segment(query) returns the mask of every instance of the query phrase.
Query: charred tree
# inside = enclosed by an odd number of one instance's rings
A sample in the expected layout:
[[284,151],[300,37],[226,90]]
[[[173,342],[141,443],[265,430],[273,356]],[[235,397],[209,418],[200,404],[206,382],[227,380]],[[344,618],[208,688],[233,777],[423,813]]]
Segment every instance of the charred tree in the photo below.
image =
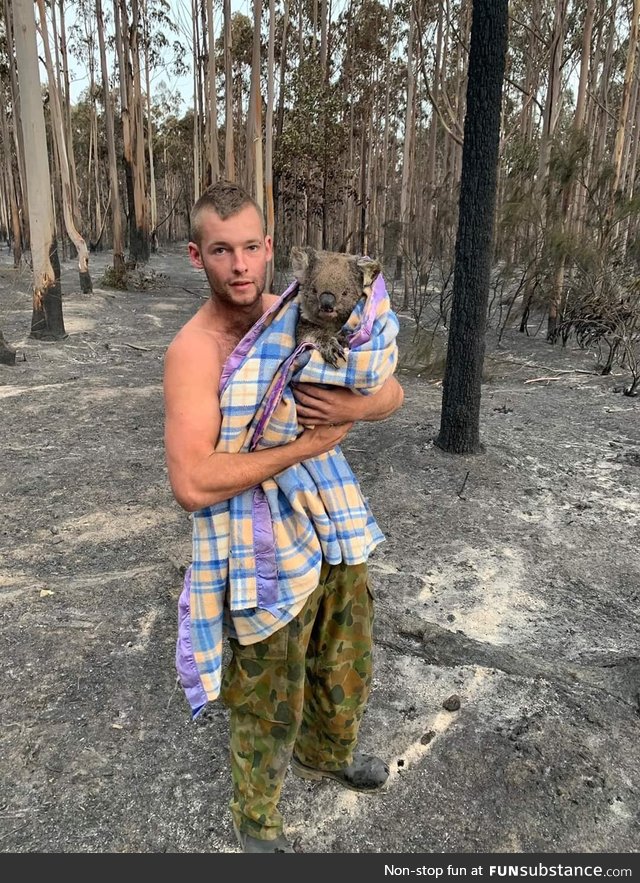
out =
[[126,270],[124,256],[124,233],[122,219],[114,131],[114,115],[109,86],[109,75],[107,63],[103,13],[101,0],[96,0],[96,13],[104,102],[104,111],[106,130],[108,156],[110,199],[113,226],[113,268],[116,284],[124,287],[126,278]]
[[15,365],[16,359],[16,350],[8,344],[4,337],[1,328],[0,331],[0,364],[11,365]]
[[31,252],[33,267],[33,308],[30,337],[38,339],[55,340],[67,337],[63,319],[59,261],[55,236],[48,155],[36,41],[35,13],[33,3],[16,2],[12,7],[18,78],[22,105],[21,124],[23,132],[25,170],[29,181],[28,206],[31,236]]
[[479,422],[487,308],[489,293],[492,242],[495,207],[503,79],[507,44],[508,0],[474,0],[470,47],[458,227],[455,252],[454,282],[440,428],[436,444],[445,451],[462,454],[475,453],[480,450]]
[[89,268],[89,253],[85,240],[78,230],[74,213],[74,191],[71,178],[67,140],[67,135],[58,86],[55,75],[50,48],[44,0],[37,0],[40,19],[41,37],[44,48],[50,100],[51,122],[55,147],[57,153],[61,179],[63,216],[66,230],[76,249],[79,265],[79,278],[81,291],[89,294],[92,290],[92,283]]

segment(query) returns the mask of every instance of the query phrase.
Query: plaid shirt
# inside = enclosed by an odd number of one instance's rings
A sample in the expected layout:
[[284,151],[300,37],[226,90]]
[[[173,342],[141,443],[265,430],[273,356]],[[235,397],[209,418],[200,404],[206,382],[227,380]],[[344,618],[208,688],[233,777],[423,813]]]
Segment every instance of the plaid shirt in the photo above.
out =
[[[256,487],[193,514],[193,552],[181,603],[181,625],[176,663],[195,717],[206,702],[216,699],[220,691],[223,632],[247,645],[264,639],[294,618],[318,583],[322,561],[352,564],[364,562],[384,537],[339,446],[329,452],[294,465]],[[377,391],[396,368],[398,321],[391,308],[383,279],[379,275],[345,324],[351,341],[346,367],[332,368],[310,342],[295,346],[295,332],[299,309],[295,282],[246,334],[225,364],[220,383],[221,428],[216,451],[247,452],[287,443],[300,434],[290,381],[346,386],[365,395]]]

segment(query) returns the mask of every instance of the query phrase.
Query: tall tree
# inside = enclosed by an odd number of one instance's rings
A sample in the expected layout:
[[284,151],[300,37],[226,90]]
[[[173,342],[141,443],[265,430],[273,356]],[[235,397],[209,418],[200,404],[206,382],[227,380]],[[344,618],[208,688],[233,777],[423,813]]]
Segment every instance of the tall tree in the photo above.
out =
[[113,224],[113,268],[115,276],[115,282],[123,285],[126,273],[124,257],[124,233],[122,219],[115,142],[114,114],[110,91],[104,31],[104,20],[101,0],[96,0],[96,14],[102,78],[109,171],[110,201]]
[[[134,264],[139,261],[145,263],[150,255],[149,217],[147,201],[142,96],[140,67],[139,34],[140,28],[138,0],[134,0],[129,4],[123,0],[114,0],[115,39],[120,79],[122,128],[123,132],[123,155],[127,187],[130,261]],[[131,9],[131,22],[129,22],[129,5]]]
[[253,0],[254,28],[253,32],[250,97],[247,118],[246,153],[245,171],[246,179],[246,188],[254,197],[262,209],[264,205],[264,197],[262,113],[262,99],[260,83],[261,63],[261,25],[262,7],[261,0]]
[[455,252],[454,284],[444,381],[440,431],[436,441],[438,446],[452,453],[474,453],[480,450],[479,423],[487,305],[489,292],[502,96],[508,28],[508,0],[474,0],[470,45],[458,229]]
[[193,58],[193,168],[194,200],[198,199],[202,191],[202,171],[201,166],[202,158],[202,124],[203,118],[201,49],[200,42],[198,16],[198,0],[191,0],[192,34]]
[[56,29],[56,19],[54,3],[51,3],[52,20],[57,59],[59,50],[59,61],[56,66],[59,83],[61,71],[64,83],[64,89],[59,85],[58,89],[60,96],[65,125],[67,150],[71,180],[71,196],[74,216],[77,210],[78,194],[78,185],[76,177],[76,165],[74,153],[73,130],[71,119],[71,103],[69,70],[65,18],[65,0],[59,0],[60,32],[58,36]]
[[[22,217],[23,247],[29,247],[30,234],[29,229],[28,194],[27,176],[25,166],[25,153],[23,137],[23,129],[21,118],[22,113],[21,109],[20,92],[18,86],[16,66],[13,57],[13,52],[9,51],[9,72],[11,92],[11,101],[13,113],[13,132],[19,177],[19,184],[22,200],[18,199],[23,208]],[[14,46],[12,5],[11,0],[3,0],[4,16],[7,44],[8,48]]]
[[14,365],[16,360],[16,350],[8,344],[4,337],[1,328],[0,330],[0,364]]
[[[595,0],[588,0],[585,13],[580,72],[573,126],[573,131],[569,136],[577,145],[585,139],[583,133],[586,109],[586,101],[589,66],[589,53],[595,8]],[[555,239],[565,240],[569,231],[569,214],[571,206],[575,200],[577,180],[576,171],[580,164],[568,162],[564,178],[559,187],[559,198],[554,208],[558,215],[558,229],[561,233],[560,237],[556,234]],[[566,260],[567,259],[566,248],[561,248],[553,274],[552,291],[550,296],[547,329],[547,337],[552,342],[556,339],[558,321],[562,310]]]
[[232,182],[236,180],[233,121],[234,121],[233,106],[232,44],[232,25],[231,4],[230,0],[223,0],[223,45],[225,80],[225,176],[227,180]]
[[14,0],[12,7],[18,78],[21,100],[21,123],[23,131],[25,171],[29,181],[28,202],[33,270],[33,308],[30,336],[38,339],[55,340],[67,337],[63,319],[59,261],[54,233],[53,209],[45,125],[38,65],[34,3],[29,0]]
[[412,175],[414,104],[415,83],[413,53],[415,25],[415,12],[413,2],[410,6],[409,28],[407,50],[407,84],[402,171],[402,178],[400,204],[400,216],[401,232],[398,242],[398,249],[396,263],[396,278],[401,278],[404,268],[406,280],[406,264],[403,259],[408,251],[408,247],[410,192]]
[[[274,94],[275,40],[275,0],[269,0],[269,28],[267,74],[267,101],[265,127],[265,192],[266,202],[265,209],[267,234],[273,238],[275,223],[273,180]],[[271,290],[273,278],[273,259],[269,263],[266,282],[267,290]]]
[[61,176],[63,217],[67,233],[77,249],[80,285],[82,293],[92,292],[92,285],[89,269],[89,255],[85,240],[77,229],[74,213],[74,201],[67,149],[67,130],[64,122],[59,90],[54,71],[49,42],[44,0],[37,0],[40,20],[41,39],[44,47],[49,89],[53,136]]
[[207,134],[207,147],[209,167],[209,178],[211,184],[217,181],[220,176],[220,168],[218,148],[217,94],[215,51],[216,47],[213,8],[213,0],[207,0],[206,8],[208,43],[208,69],[207,84],[208,96],[206,112]]
[[15,268],[19,267],[22,255],[22,234],[19,215],[18,201],[16,191],[11,150],[11,145],[4,93],[4,89],[0,83],[0,130],[2,137],[4,160],[4,170],[6,182],[6,190],[9,206],[9,211],[11,219],[11,234],[14,263]]
[[638,47],[640,20],[640,0],[633,0],[630,27],[624,82],[621,107],[619,112],[614,149],[614,160],[615,176],[612,188],[614,192],[623,187],[623,150],[627,135],[628,119],[635,64]]
[[153,251],[157,251],[157,225],[158,219],[154,151],[153,147],[154,141],[153,119],[152,118],[151,75],[150,71],[151,59],[150,13],[147,0],[143,0],[142,11],[143,44],[145,64],[146,105],[147,117],[147,142],[148,148],[150,213],[149,218],[151,247]]

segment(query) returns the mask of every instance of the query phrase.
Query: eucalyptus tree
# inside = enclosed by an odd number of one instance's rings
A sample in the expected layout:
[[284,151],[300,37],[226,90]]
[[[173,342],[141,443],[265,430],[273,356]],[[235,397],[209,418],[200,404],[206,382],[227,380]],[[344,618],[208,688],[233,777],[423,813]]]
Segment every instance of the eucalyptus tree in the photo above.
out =
[[474,0],[470,43],[458,229],[455,260],[454,283],[443,393],[440,430],[436,442],[438,446],[452,453],[476,453],[481,449],[479,425],[486,319],[492,258],[491,244],[494,219],[503,82],[507,44],[508,18],[508,0]]
[[[322,217],[320,231],[325,248],[338,244],[348,250],[365,251],[379,248],[377,237],[380,210],[378,201],[380,168],[384,162],[395,168],[395,147],[391,138],[386,142],[387,154],[383,156],[386,87],[385,72],[390,72],[391,90],[389,104],[395,119],[395,107],[402,102],[402,94],[395,87],[392,64],[388,62],[389,11],[387,5],[375,0],[362,0],[349,5],[337,19],[328,23],[327,76],[322,80],[322,66],[310,54],[301,67],[298,82],[303,86],[292,96],[292,102],[297,103],[299,91],[308,92],[313,105],[307,112],[310,117],[318,116],[320,125],[317,151],[321,156],[321,174],[313,174],[309,184],[312,197],[315,182],[322,185],[311,207]],[[317,82],[316,95],[310,91],[305,81],[309,66],[314,67],[313,82]]]
[[65,18],[65,0],[58,0],[59,30],[57,24],[55,0],[50,3],[54,50],[56,62],[55,66],[58,90],[65,131],[65,142],[67,146],[71,184],[71,197],[74,214],[78,209],[78,185],[76,177],[76,165],[74,151],[73,129],[71,119],[71,93],[67,39],[67,30]]
[[235,170],[236,180],[247,182],[246,162],[247,150],[247,139],[250,96],[252,77],[252,66],[255,49],[255,29],[252,21],[247,15],[236,11],[232,16],[231,27],[232,36],[231,71],[231,106],[235,153]]
[[124,232],[122,220],[119,180],[116,154],[114,116],[107,61],[102,0],[96,0],[96,19],[99,47],[102,82],[102,89],[108,158],[108,164],[109,186],[112,228],[113,268],[116,285],[123,285],[126,274],[124,256]]
[[206,142],[209,171],[208,178],[209,184],[217,181],[220,176],[220,164],[218,144],[218,124],[217,83],[216,47],[213,0],[206,0],[206,18],[208,42],[208,58],[206,88],[207,97],[206,132]]
[[587,103],[587,92],[589,77],[589,61],[596,0],[587,0],[583,20],[583,31],[577,95],[573,120],[562,146],[558,145],[556,152],[564,161],[556,162],[556,168],[562,171],[555,175],[557,195],[555,202],[556,225],[553,235],[557,245],[549,301],[547,328],[547,337],[552,343],[556,338],[560,319],[565,306],[565,270],[572,243],[576,238],[576,231],[571,218],[571,209],[577,198],[579,176],[583,169],[586,156],[586,140],[585,126]]
[[11,6],[18,80],[21,100],[21,123],[23,134],[25,172],[29,180],[28,203],[30,227],[30,242],[33,270],[33,306],[30,336],[38,339],[55,340],[67,337],[64,327],[60,278],[60,268],[54,229],[50,174],[36,40],[35,10],[31,0],[14,0]]
[[[409,13],[409,26],[407,40],[406,78],[407,83],[406,104],[404,127],[402,166],[402,178],[400,200],[400,215],[401,235],[398,240],[398,249],[396,267],[396,277],[401,278],[403,271],[403,252],[408,252],[409,213],[410,209],[410,182],[413,177],[412,161],[414,154],[412,149],[415,136],[414,132],[415,108],[414,98],[415,94],[414,44],[415,40],[415,10],[411,3]],[[405,280],[405,298],[408,290]]]
[[246,132],[245,187],[253,195],[262,210],[264,206],[263,132],[262,115],[261,70],[261,33],[262,5],[261,0],[253,0],[253,31],[250,74],[250,89],[247,115]]
[[59,90],[59,85],[56,79],[51,53],[44,0],[37,0],[40,22],[40,34],[44,49],[47,72],[53,135],[62,185],[62,205],[65,228],[77,251],[80,285],[82,293],[88,293],[93,289],[89,269],[89,254],[85,240],[77,228],[77,221],[74,215],[75,200],[72,194],[72,181],[70,172],[67,140],[69,129],[65,124]]
[[223,57],[225,92],[225,161],[224,166],[226,179],[232,182],[236,181],[236,166],[234,145],[233,80],[232,62],[233,40],[231,5],[230,0],[223,0]]
[[22,254],[22,231],[20,221],[19,205],[14,171],[13,154],[11,148],[12,141],[9,129],[9,122],[3,84],[0,79],[0,132],[2,140],[4,163],[4,178],[7,207],[10,218],[8,225],[11,231],[11,241],[13,253],[13,261],[15,269],[20,266]]
[[[133,0],[130,4],[122,0],[114,0],[113,5],[116,49],[120,84],[120,99],[123,145],[123,153],[128,201],[129,259],[133,264],[148,261],[150,254],[150,233],[143,119],[140,49],[140,8],[138,0]],[[129,5],[131,14],[129,19]]]
[[376,235],[377,253],[380,260],[384,261],[385,245],[386,219],[389,184],[389,153],[391,126],[391,60],[394,47],[393,31],[394,21],[394,0],[389,0],[386,39],[386,55],[384,65],[385,96],[384,101],[384,130],[380,160],[381,168],[381,173],[379,185],[380,193]]
[[0,364],[11,365],[15,365],[16,357],[16,350],[7,343],[0,328]]
[[[138,53],[140,61],[144,60],[144,85],[140,73],[141,108],[139,114],[139,122],[144,136],[148,176],[149,237],[152,250],[156,251],[159,226],[166,220],[159,217],[155,127],[157,106],[152,91],[152,80],[155,71],[159,68],[178,78],[185,76],[188,70],[185,58],[185,50],[179,25],[175,18],[173,6],[166,0],[139,0]],[[205,93],[209,97],[211,89],[215,90],[215,82],[209,85],[205,83],[199,91],[197,105],[209,124],[211,115],[205,105]],[[208,29],[204,1],[201,5],[202,23],[202,61],[206,58]],[[198,165],[203,181],[210,181],[210,173],[202,174],[207,158],[203,149],[198,156]],[[199,75],[203,68],[198,58],[197,70]],[[198,146],[205,147],[201,138]]]
[[204,107],[202,66],[204,53],[202,52],[198,11],[198,0],[191,0],[191,33],[193,66],[192,64],[193,92],[193,182],[194,200],[198,200],[203,188],[203,162],[204,158],[203,141],[205,108]]
[[[275,39],[276,23],[275,0],[269,0],[268,48],[267,53],[267,95],[265,121],[265,207],[266,229],[267,234],[273,238],[275,230],[275,211],[273,179],[274,108],[275,101],[274,90],[275,66]],[[266,285],[268,291],[272,289],[273,275],[273,261],[269,262]]]
[[11,7],[11,0],[3,0],[3,7],[8,59],[8,66],[13,124],[12,131],[18,170],[18,180],[16,186],[16,195],[20,209],[23,246],[28,247],[30,238],[29,231],[28,191],[27,176],[25,166],[25,154],[20,95],[20,91],[18,87],[17,72],[14,56],[13,21]]

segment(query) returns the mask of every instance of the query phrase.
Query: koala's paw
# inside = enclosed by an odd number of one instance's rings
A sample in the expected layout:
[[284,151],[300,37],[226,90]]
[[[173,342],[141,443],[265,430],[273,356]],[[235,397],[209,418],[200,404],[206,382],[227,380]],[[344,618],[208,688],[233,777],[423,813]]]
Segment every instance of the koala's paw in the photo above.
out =
[[333,337],[323,342],[319,346],[319,350],[325,361],[333,367],[338,368],[341,362],[346,363],[345,343],[341,341],[338,337]]

